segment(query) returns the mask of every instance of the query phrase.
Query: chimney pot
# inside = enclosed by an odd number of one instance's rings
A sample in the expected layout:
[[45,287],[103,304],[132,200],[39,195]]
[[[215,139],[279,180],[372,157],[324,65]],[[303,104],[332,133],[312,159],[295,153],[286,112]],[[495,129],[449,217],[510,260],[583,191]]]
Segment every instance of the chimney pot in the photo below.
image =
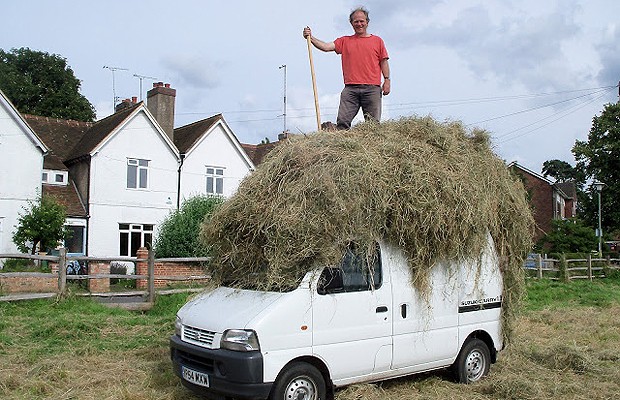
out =
[[136,104],[137,102],[137,96],[133,96],[132,99],[132,103]]
[[163,86],[166,88],[170,88],[170,84],[168,83],[167,83]]

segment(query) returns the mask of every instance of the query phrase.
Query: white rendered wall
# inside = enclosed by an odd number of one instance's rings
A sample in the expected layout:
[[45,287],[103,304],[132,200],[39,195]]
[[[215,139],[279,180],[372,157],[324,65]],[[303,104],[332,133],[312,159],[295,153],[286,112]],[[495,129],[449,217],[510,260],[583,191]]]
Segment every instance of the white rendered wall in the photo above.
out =
[[[119,254],[119,224],[155,224],[154,237],[156,236],[158,226],[176,205],[177,172],[178,164],[176,156],[144,113],[139,113],[91,158],[90,185],[90,212],[88,250],[89,256],[106,256]],[[144,159],[149,160],[148,189],[127,189],[127,158]]]
[[16,253],[17,249],[11,240],[17,223],[18,213],[23,213],[23,207],[29,208],[28,200],[35,200],[40,193],[43,164],[43,155],[41,149],[35,145],[14,118],[14,114],[8,110],[6,105],[0,98],[0,253]]
[[219,167],[224,167],[224,197],[229,197],[235,193],[241,181],[250,171],[250,167],[226,133],[222,125],[218,124],[201,141],[187,156],[183,163],[181,182],[181,200],[189,198],[199,194],[206,194],[206,166]]

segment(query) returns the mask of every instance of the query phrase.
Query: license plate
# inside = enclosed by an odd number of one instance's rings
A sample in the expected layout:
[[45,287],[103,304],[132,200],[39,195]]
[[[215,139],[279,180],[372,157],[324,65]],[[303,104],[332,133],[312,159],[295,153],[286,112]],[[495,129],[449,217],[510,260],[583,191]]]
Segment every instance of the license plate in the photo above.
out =
[[187,381],[197,385],[205,387],[209,387],[209,377],[208,375],[182,366],[182,377]]

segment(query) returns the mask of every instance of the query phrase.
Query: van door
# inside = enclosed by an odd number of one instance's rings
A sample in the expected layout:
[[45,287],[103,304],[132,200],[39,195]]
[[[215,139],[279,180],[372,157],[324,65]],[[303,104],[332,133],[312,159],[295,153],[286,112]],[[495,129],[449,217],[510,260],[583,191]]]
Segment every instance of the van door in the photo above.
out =
[[387,248],[384,257],[389,261],[392,268],[392,283],[394,311],[393,316],[394,321],[393,336],[393,369],[405,369],[409,372],[421,371],[445,365],[458,353],[458,275],[456,270],[447,265],[437,264],[432,269],[427,292],[421,293],[411,285],[412,277],[407,260],[402,251],[394,247]]
[[389,370],[391,363],[392,298],[389,276],[382,267],[379,245],[375,254],[369,258],[365,252],[360,252],[352,245],[348,249],[340,265],[335,268],[325,268],[318,280],[312,302],[313,336],[313,352],[327,363],[333,382],[342,384],[354,382],[356,377]]

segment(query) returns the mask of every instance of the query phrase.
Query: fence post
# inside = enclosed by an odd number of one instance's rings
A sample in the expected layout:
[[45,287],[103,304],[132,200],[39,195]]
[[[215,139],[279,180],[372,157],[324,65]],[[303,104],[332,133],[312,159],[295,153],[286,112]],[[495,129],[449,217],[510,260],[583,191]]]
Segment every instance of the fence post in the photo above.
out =
[[537,256],[537,264],[538,274],[538,278],[541,279],[543,278],[543,263],[542,256],[543,255],[539,254]]
[[154,253],[153,249],[149,248],[148,253],[148,290],[147,288],[148,294],[148,303],[154,303],[155,297],[155,278],[154,257]]
[[592,256],[589,252],[587,259],[588,269],[588,276],[590,281],[592,282],[593,278],[592,265]]
[[568,265],[567,261],[566,256],[563,252],[560,258],[560,274],[564,276],[559,277],[566,282],[570,282],[570,277],[568,269]]
[[64,297],[66,293],[67,273],[67,263],[66,248],[63,247],[59,249],[58,273],[58,294],[60,297]]

